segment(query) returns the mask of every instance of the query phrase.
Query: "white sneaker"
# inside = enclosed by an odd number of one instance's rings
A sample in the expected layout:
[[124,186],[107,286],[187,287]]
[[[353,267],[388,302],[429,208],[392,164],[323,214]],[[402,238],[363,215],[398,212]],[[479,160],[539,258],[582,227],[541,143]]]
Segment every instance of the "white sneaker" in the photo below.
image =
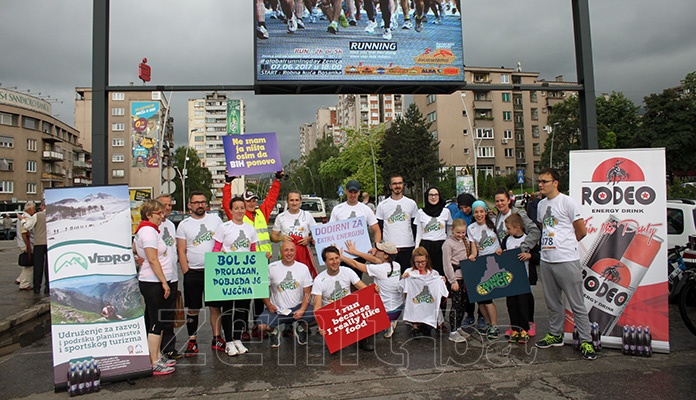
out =
[[233,342],[227,342],[226,345],[226,354],[229,356],[236,356],[239,354],[238,350]]
[[377,28],[377,22],[375,21],[368,21],[367,27],[365,28],[365,32],[369,33],[373,33],[375,28]]
[[396,16],[396,14],[395,12],[392,16],[390,23],[390,28],[393,32],[394,31],[397,29],[398,29],[398,20]]
[[242,340],[234,340],[233,342],[238,354],[244,354],[248,352],[248,350],[243,344],[241,341]]
[[449,334],[449,340],[454,342],[457,343],[465,342],[467,341],[466,337],[462,336],[458,331],[454,331]]
[[461,327],[454,332],[456,332],[461,336],[465,338],[469,338],[471,335],[467,332]]
[[385,331],[384,336],[386,338],[390,338],[392,337],[398,322],[396,321],[392,321],[390,327]]
[[288,33],[292,33],[291,34],[296,32],[298,28],[297,20],[295,16],[293,14],[292,18],[289,19],[287,23],[287,29]]
[[390,29],[385,29],[383,35],[382,34],[383,39],[387,40],[391,40],[392,38],[392,30]]
[[413,28],[413,24],[412,24],[411,20],[405,20],[403,25],[402,28],[402,29],[406,30],[411,29]]

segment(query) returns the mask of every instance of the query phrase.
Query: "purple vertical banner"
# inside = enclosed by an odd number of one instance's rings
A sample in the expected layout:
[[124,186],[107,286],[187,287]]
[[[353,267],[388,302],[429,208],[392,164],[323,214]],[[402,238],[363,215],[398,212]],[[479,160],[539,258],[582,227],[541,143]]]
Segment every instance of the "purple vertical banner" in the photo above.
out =
[[255,174],[280,171],[283,167],[279,151],[275,132],[270,133],[265,133],[222,136],[226,162],[226,169],[229,176],[240,176],[250,174]]

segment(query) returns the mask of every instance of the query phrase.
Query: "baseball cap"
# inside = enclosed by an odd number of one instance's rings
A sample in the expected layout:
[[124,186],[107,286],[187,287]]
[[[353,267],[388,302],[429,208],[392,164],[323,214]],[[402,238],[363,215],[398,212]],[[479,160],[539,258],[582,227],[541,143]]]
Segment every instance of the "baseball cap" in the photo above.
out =
[[396,247],[393,243],[389,242],[382,242],[380,243],[376,243],[376,248],[386,253],[391,255],[399,253]]
[[244,201],[249,201],[255,198],[258,199],[258,196],[253,193],[252,191],[248,190],[244,192],[242,197]]
[[346,191],[350,191],[354,190],[359,191],[360,189],[360,184],[355,180],[351,180],[347,182],[346,187]]

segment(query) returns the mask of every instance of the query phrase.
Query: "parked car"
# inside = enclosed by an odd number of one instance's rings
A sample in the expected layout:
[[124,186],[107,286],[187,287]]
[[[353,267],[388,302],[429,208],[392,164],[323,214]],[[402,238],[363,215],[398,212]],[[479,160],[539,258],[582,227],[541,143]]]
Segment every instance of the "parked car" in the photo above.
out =
[[175,227],[178,227],[178,224],[183,220],[191,216],[188,214],[176,213],[178,214],[170,214],[168,218],[168,219],[174,223]]
[[[318,197],[304,196],[303,194],[302,199],[302,203],[300,207],[301,209],[309,212],[314,218],[316,222],[320,223],[324,223],[328,222],[326,211],[326,207],[322,198]],[[287,205],[286,203],[283,210],[287,210]]]
[[667,217],[668,239],[668,245],[670,249],[677,245],[682,246],[687,246],[689,241],[689,235],[696,235],[696,200],[684,199],[671,199],[667,201]]

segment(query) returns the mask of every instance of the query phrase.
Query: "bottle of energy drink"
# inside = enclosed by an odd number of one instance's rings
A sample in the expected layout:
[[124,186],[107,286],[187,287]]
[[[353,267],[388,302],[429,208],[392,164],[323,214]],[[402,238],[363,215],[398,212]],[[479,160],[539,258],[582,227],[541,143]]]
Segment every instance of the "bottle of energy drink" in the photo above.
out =
[[84,365],[82,361],[78,361],[77,372],[77,393],[81,395],[86,393],[85,390],[85,374]]
[[70,365],[68,375],[68,380],[67,384],[68,388],[68,392],[71,397],[77,395],[77,369],[75,363],[71,362]]
[[577,330],[577,326],[574,325],[573,330],[572,339],[573,337],[573,349],[578,350],[580,346],[579,341],[579,334]]
[[94,360],[94,367],[95,371],[94,380],[94,385],[95,391],[99,391],[101,387],[100,384],[102,383],[100,382],[101,372],[99,362],[98,360]]
[[640,356],[644,356],[644,338],[643,327],[638,325],[636,334],[637,338],[636,351],[636,355]]
[[636,345],[637,343],[636,328],[633,324],[630,328],[629,339],[629,354],[632,355],[636,355],[636,350],[637,346]]
[[644,342],[645,340],[644,349],[644,355],[647,357],[651,357],[652,351],[652,344],[651,342],[652,340],[649,326],[646,326],[644,330]]
[[628,325],[624,325],[623,329],[622,340],[622,352],[625,356],[629,354],[630,346],[630,332],[629,327]]

